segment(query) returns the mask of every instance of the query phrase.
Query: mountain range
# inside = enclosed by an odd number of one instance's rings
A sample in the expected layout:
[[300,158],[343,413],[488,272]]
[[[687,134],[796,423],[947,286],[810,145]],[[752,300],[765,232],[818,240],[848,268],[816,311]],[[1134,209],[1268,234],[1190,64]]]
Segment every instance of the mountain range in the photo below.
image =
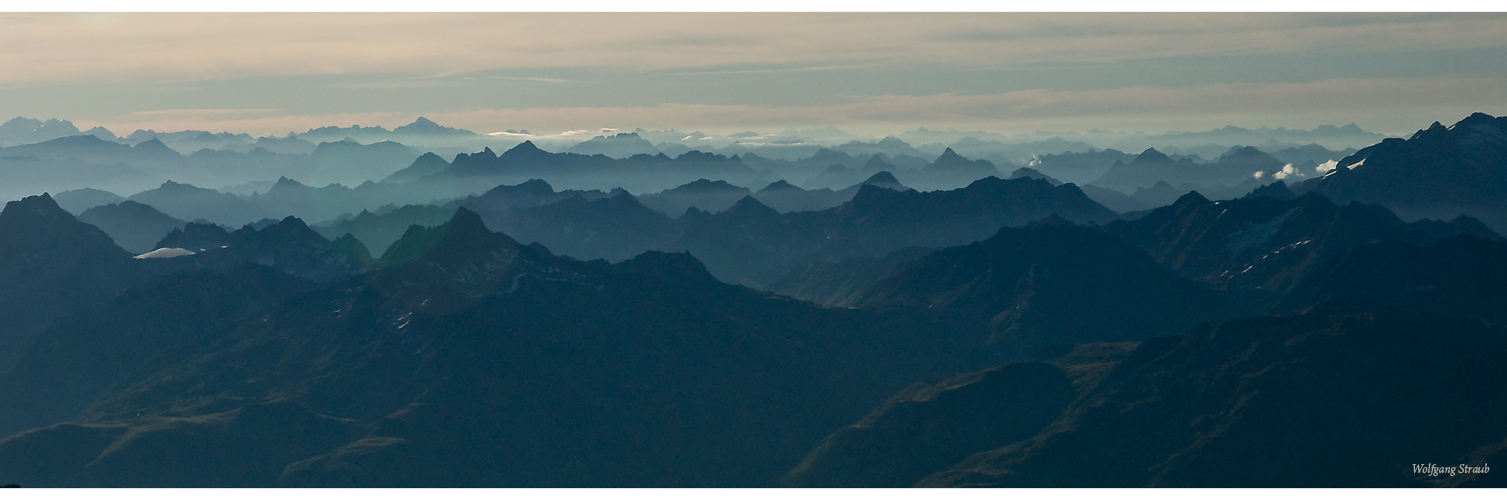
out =
[[[40,140],[3,146],[11,165],[133,169],[147,177],[210,157],[344,157],[370,172],[360,183],[314,186],[281,174],[216,190],[162,178],[127,196],[84,186],[12,200],[0,218],[0,401],[0,482],[37,487],[1319,487],[1499,486],[1485,468],[1502,454],[1506,352],[1507,246],[1496,221],[1503,119],[1480,114],[1359,149],[1302,137],[1362,137],[1357,127],[1302,131],[1228,129],[1183,137],[1135,155],[1095,148],[1094,136],[1013,136],[927,131],[876,140],[824,129],[708,136],[670,130],[609,134],[564,148],[521,130],[489,137],[420,120],[405,127],[328,127],[277,139],[225,133],[76,134],[70,123],[17,119],[0,126],[0,136]],[[309,153],[239,152],[232,148],[265,140]],[[1020,143],[1067,148],[1022,162]],[[1420,472],[1434,463],[1482,468],[1453,475]],[[228,145],[183,156],[168,143]],[[413,136],[446,146],[421,148],[385,141]],[[502,137],[521,142],[497,154],[484,143]],[[1200,142],[1215,136],[1249,139],[1236,145]]]

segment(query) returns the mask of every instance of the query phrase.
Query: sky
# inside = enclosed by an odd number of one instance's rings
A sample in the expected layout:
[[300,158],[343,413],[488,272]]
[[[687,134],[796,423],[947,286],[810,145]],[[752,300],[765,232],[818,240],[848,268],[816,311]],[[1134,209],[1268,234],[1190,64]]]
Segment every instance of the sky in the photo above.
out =
[[852,132],[880,135],[923,128],[1011,133],[1102,130],[1138,131],[1205,130],[1225,126],[1302,128],[1355,123],[1368,130],[1401,135],[1436,121],[1453,123],[1473,112],[1507,113],[1507,14],[1242,14],[836,13],[596,13],[60,14],[0,13],[0,121],[16,116],[69,119],[82,128],[103,126],[122,136],[136,129],[226,131],[279,136],[329,124],[396,127],[420,117],[483,133],[520,128],[543,134],[575,129],[670,129],[725,133],[833,126]]

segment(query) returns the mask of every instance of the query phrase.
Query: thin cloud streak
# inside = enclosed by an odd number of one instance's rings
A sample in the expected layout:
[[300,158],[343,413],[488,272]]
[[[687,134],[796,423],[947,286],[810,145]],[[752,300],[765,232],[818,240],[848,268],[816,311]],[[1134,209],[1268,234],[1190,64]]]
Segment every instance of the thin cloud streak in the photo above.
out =
[[126,82],[224,79],[260,76],[470,72],[536,68],[615,68],[637,70],[697,69],[735,66],[852,67],[905,67],[928,64],[1003,67],[1029,63],[1116,61],[1188,56],[1319,51],[1421,51],[1505,46],[1507,15],[1377,16],[1298,14],[469,14],[128,14],[104,16],[29,14],[0,14],[0,79],[0,83]]
[[[1418,115],[1440,120],[1456,119],[1471,111],[1506,112],[1498,109],[1455,109],[1459,102],[1507,103],[1507,89],[1494,80],[1477,78],[1430,79],[1334,79],[1305,83],[1223,84],[1183,87],[1138,87],[1097,90],[1027,90],[985,95],[869,96],[837,104],[798,106],[721,105],[670,103],[648,106],[483,108],[425,113],[426,117],[445,125],[466,128],[481,133],[509,129],[544,131],[596,130],[603,127],[696,130],[729,134],[743,130],[832,125],[866,133],[894,133],[919,127],[975,127],[1000,132],[1025,132],[1117,127],[1122,130],[1198,130],[1233,124],[1260,126],[1266,119],[1305,120],[1311,126],[1349,121],[1352,110],[1388,105],[1396,109],[1395,122],[1359,122],[1365,128],[1399,134],[1418,128]],[[177,130],[244,131],[259,135],[279,135],[332,124],[394,127],[411,122],[416,116],[405,112],[265,116],[250,110],[242,115],[208,112],[110,123],[82,122],[89,126],[102,125],[118,134],[138,129]]]

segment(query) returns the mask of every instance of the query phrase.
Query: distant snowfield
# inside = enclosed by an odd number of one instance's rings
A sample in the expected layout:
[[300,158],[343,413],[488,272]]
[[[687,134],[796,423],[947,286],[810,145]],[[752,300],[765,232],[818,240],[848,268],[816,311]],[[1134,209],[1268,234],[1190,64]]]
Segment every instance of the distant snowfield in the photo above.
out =
[[195,252],[181,248],[161,248],[133,257],[139,259],[162,258],[170,258],[196,254]]

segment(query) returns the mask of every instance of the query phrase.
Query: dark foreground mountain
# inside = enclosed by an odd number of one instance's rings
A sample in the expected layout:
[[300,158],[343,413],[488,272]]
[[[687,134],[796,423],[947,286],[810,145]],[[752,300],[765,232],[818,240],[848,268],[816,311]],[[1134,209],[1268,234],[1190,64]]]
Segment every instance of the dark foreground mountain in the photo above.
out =
[[1353,202],[1340,207],[1314,192],[1288,201],[1264,196],[1214,202],[1192,192],[1171,205],[1157,209],[1135,221],[1117,221],[1104,226],[1105,230],[1147,251],[1159,263],[1187,277],[1231,290],[1250,292],[1247,300],[1271,306],[1301,280],[1313,267],[1352,247],[1371,242],[1400,240],[1414,244],[1427,244],[1455,234],[1467,233],[1490,239],[1501,238],[1475,219],[1461,216],[1447,223],[1429,220],[1407,223],[1383,207]]
[[1330,304],[1297,316],[1236,320],[1198,327],[1183,336],[1148,339],[1122,358],[1112,346],[1086,346],[1047,364],[1016,364],[919,385],[896,396],[855,425],[828,437],[785,481],[793,485],[868,486],[910,483],[919,486],[1109,487],[1385,487],[1454,484],[1501,485],[1491,474],[1431,475],[1415,471],[1415,463],[1483,466],[1500,457],[1506,426],[1491,416],[1507,410],[1507,368],[1496,361],[1507,353],[1503,326],[1433,315]]
[[1339,202],[1357,201],[1384,205],[1406,219],[1430,218],[1446,220],[1465,214],[1478,218],[1498,232],[1507,231],[1507,211],[1502,202],[1507,196],[1507,118],[1475,113],[1449,127],[1436,123],[1406,139],[1390,138],[1363,149],[1339,162],[1337,168],[1323,177],[1307,181],[1298,186],[1299,190],[1312,190]]
[[94,226],[81,222],[54,202],[48,194],[8,202],[0,216],[0,284],[0,316],[6,319],[0,323],[0,371],[52,320],[77,308],[101,302],[144,279],[147,275],[138,271],[130,253],[116,246],[107,234]]
[[[744,486],[771,484],[826,433],[855,418],[912,379],[997,364],[987,346],[967,346],[949,326],[919,317],[820,307],[718,282],[689,255],[650,252],[617,265],[564,258],[485,229],[478,214],[462,209],[444,226],[410,229],[367,274],[339,280],[252,314],[250,304],[212,321],[199,314],[176,315],[171,312],[247,293],[270,300],[290,291],[268,275],[258,290],[199,295],[190,276],[156,286],[156,295],[197,297],[187,303],[153,305],[152,291],[84,312],[54,329],[58,336],[47,352],[77,353],[76,364],[117,342],[150,344],[139,367],[105,367],[88,373],[108,389],[74,419],[0,439],[0,467],[7,481],[36,486]],[[212,287],[216,279],[212,272],[197,286]]]
[[1328,300],[1341,299],[1384,307],[1432,312],[1454,316],[1483,318],[1498,321],[1507,320],[1507,242],[1485,240],[1470,234],[1459,234],[1426,246],[1415,245],[1396,240],[1359,246],[1345,251],[1311,271],[1277,307],[1278,311],[1294,312]]
[[1241,309],[1223,297],[1160,266],[1139,249],[1108,234],[1052,217],[1021,229],[1001,228],[993,237],[970,245],[943,249],[902,265],[865,292],[858,305],[869,308],[906,307],[929,310],[974,322],[990,332],[989,340],[1024,356],[1054,344],[1078,344],[1087,342],[1141,340],[1156,335],[1176,333],[1202,322],[1239,316]]

